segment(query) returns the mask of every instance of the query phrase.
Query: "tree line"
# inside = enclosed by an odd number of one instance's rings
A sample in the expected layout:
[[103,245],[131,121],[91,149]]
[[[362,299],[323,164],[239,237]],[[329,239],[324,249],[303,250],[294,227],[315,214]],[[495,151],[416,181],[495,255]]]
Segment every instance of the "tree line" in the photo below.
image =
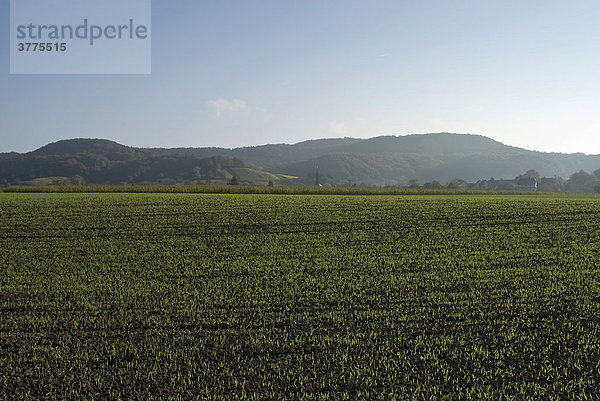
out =
[[408,188],[441,189],[460,189],[503,190],[524,190],[554,192],[600,193],[600,168],[589,174],[583,170],[574,173],[566,180],[560,176],[546,177],[542,177],[536,170],[532,169],[512,179],[495,179],[493,178],[481,180],[473,183],[469,183],[459,178],[450,181],[443,184],[439,181],[435,180],[420,185],[417,179],[410,180],[408,184]]

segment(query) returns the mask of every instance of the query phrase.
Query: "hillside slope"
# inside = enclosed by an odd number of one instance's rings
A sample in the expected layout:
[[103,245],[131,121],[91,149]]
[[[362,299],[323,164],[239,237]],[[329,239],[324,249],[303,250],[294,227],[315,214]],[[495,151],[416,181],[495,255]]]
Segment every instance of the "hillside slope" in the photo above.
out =
[[[101,184],[138,183],[225,183],[235,175],[245,184],[265,185],[269,182],[312,185],[318,165],[322,184],[334,185],[405,185],[411,178],[424,182],[434,180],[447,181],[457,178],[472,182],[493,177],[498,180],[512,178],[533,168],[543,176],[561,176],[565,178],[580,170],[593,171],[600,168],[600,155],[568,154],[537,152],[510,146],[480,135],[439,133],[432,134],[397,136],[384,136],[367,139],[345,138],[312,140],[293,144],[274,144],[230,149],[220,148],[179,148],[165,149],[128,147],[105,139],[75,139],[56,142],[26,154],[6,153],[0,155],[0,184],[18,184],[41,178],[82,176],[87,183]],[[282,175],[300,177],[291,180]]]
[[244,173],[244,183],[260,185],[270,180],[279,181],[283,179],[267,173],[248,168],[245,163],[238,159],[220,156],[202,157],[175,154],[167,155],[157,155],[146,150],[124,146],[112,141],[91,139],[76,139],[56,142],[29,153],[0,159],[0,182],[4,184],[40,185],[40,183],[60,183],[71,177],[79,176],[87,184],[119,184],[123,183],[136,184],[155,183],[168,184],[191,183],[207,183],[226,184],[236,173],[236,168]]

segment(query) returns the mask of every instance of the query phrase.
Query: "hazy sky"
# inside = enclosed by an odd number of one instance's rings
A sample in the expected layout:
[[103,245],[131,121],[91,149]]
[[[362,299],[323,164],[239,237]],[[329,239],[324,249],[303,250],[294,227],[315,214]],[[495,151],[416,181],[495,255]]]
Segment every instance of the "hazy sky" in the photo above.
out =
[[0,151],[30,151],[49,142],[74,137],[108,138],[132,146],[234,146],[297,142],[313,138],[350,136],[367,138],[380,135],[439,132],[478,133],[511,145],[546,151],[600,153],[600,1],[508,0],[396,0],[392,1],[312,0],[154,0],[152,4],[152,74],[148,76],[105,75],[79,76],[9,75],[9,0],[0,0]]

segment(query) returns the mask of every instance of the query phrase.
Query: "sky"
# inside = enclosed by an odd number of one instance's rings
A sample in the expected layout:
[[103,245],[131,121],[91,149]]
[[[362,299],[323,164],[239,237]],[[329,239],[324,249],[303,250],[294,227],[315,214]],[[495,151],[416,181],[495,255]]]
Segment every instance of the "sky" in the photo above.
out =
[[278,143],[294,143],[309,139],[333,137],[360,137],[441,132],[481,134],[510,145],[541,151],[600,154],[600,4],[597,0],[502,0],[327,0],[152,0],[152,71],[150,75],[10,75],[9,44],[10,26],[9,0],[0,1],[0,152],[27,152],[54,141],[70,138],[107,138],[132,147],[231,147]]

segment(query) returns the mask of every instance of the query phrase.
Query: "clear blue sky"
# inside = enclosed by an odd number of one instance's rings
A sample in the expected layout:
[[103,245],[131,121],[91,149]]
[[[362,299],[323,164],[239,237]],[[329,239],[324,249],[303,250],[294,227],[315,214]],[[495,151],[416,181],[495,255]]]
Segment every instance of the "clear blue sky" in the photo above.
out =
[[89,76],[9,75],[9,0],[0,0],[0,151],[29,151],[50,142],[66,138],[85,137],[108,138],[131,146],[242,146],[269,143],[291,143],[313,138],[440,132],[478,133],[511,145],[546,151],[600,153],[600,1],[424,0],[363,1],[343,0],[236,0],[152,0],[152,75]]

